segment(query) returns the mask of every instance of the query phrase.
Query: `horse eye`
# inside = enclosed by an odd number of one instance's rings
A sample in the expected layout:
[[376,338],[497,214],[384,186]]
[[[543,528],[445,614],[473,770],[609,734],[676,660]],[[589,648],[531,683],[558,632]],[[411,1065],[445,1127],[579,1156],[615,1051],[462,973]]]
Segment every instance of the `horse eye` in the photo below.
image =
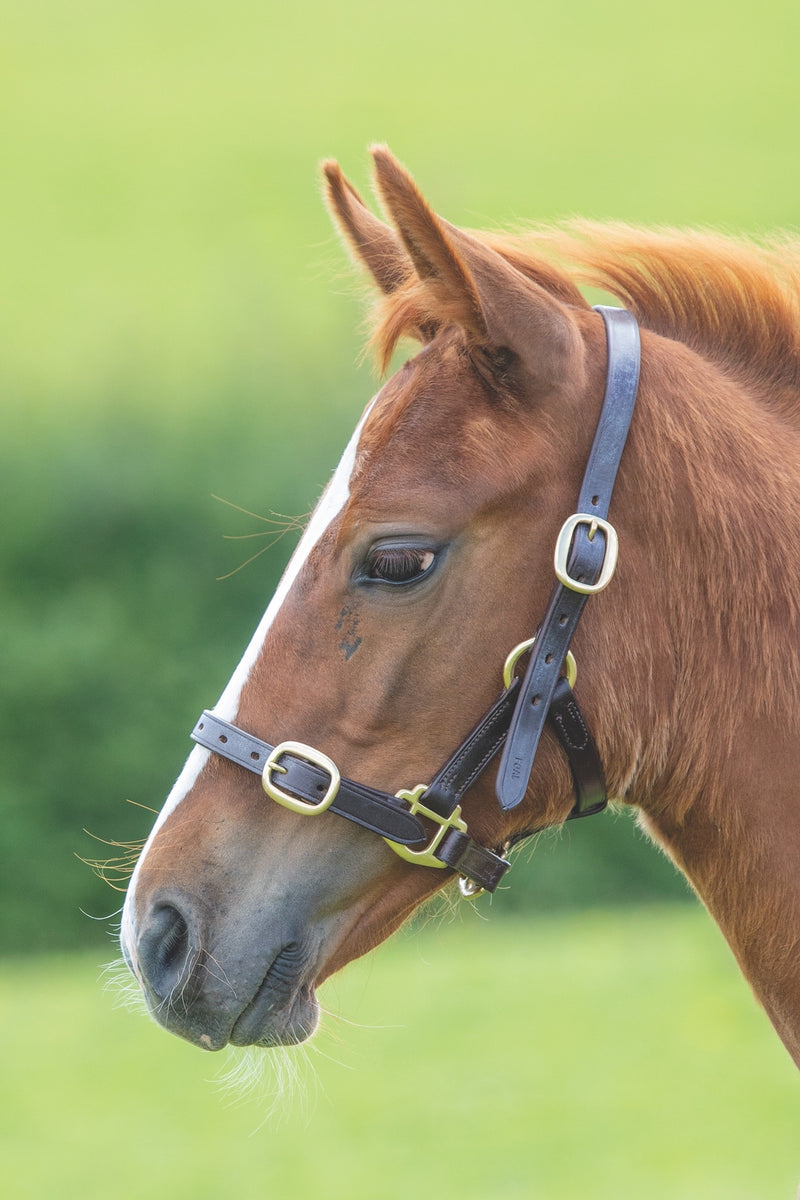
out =
[[365,576],[370,580],[399,584],[409,583],[419,579],[429,571],[435,560],[435,553],[427,548],[391,547],[374,548],[367,558]]

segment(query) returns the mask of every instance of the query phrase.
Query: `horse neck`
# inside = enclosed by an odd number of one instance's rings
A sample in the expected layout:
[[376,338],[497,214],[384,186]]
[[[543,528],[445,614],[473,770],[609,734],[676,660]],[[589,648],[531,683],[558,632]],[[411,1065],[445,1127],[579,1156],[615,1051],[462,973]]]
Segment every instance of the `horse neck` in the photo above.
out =
[[[661,347],[651,356],[642,381],[640,419],[631,436],[631,462],[620,495],[620,511],[641,514],[631,532],[636,573],[630,585],[642,594],[626,615],[638,633],[628,635],[631,646],[624,668],[635,681],[632,691],[620,677],[622,724],[634,732],[636,762],[626,762],[622,792],[642,809],[644,826],[675,860],[719,924],[746,975],[799,1066],[800,1060],[800,806],[796,797],[800,769],[800,723],[797,700],[800,689],[800,557],[794,548],[794,498],[800,485],[800,429],[782,413],[688,352]],[[648,499],[645,506],[637,492],[645,480]]]

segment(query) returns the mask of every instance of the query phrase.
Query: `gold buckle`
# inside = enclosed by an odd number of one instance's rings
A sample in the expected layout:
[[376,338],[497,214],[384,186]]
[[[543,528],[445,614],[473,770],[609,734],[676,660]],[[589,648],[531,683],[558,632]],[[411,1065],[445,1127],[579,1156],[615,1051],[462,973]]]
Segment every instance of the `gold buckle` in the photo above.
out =
[[[306,815],[315,815],[326,811],[334,801],[340,786],[340,772],[332,760],[314,748],[298,742],[286,741],[275,747],[268,756],[262,775],[262,783],[264,790],[268,796],[282,806],[294,812]],[[279,765],[279,759],[286,754],[290,754],[326,771],[330,779],[325,795],[317,802],[309,802],[290,795],[279,788],[272,780],[271,775],[275,772],[283,774],[287,772],[287,768]]]
[[466,822],[462,819],[460,805],[456,807],[449,817],[444,817],[428,808],[419,801],[429,785],[418,785],[410,790],[401,790],[395,794],[397,798],[409,804],[411,815],[420,815],[433,821],[439,826],[427,846],[420,850],[415,850],[384,837],[385,842],[401,858],[416,865],[443,868],[447,865],[433,855],[435,851],[441,843],[446,833],[451,829],[456,829],[462,832],[467,832]]
[[[506,690],[510,687],[514,676],[514,672],[518,661],[521,656],[532,648],[536,640],[535,636],[522,642],[512,649],[505,661],[503,669],[503,683]],[[577,666],[575,658],[568,650],[564,661],[566,677],[570,687],[574,688],[577,677]]]
[[[566,520],[557,538],[554,559],[555,575],[564,586],[578,593],[589,595],[602,591],[609,583],[616,569],[618,554],[618,539],[614,527],[607,521],[589,514],[575,513]],[[589,526],[588,538],[592,541],[598,529],[604,532],[606,539],[605,553],[600,576],[595,584],[588,584],[572,578],[568,571],[568,558],[574,534],[577,527],[584,524]]]

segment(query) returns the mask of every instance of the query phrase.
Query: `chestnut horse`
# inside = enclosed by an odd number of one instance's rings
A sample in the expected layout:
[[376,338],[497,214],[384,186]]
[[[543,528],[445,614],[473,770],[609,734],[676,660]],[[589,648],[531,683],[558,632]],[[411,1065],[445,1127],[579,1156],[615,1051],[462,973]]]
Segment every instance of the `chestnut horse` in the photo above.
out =
[[[387,937],[423,900],[460,873],[467,893],[494,886],[505,868],[504,849],[525,834],[602,805],[602,774],[611,799],[638,808],[641,824],[683,871],[711,913],[791,1055],[800,1064],[800,629],[800,554],[783,545],[800,482],[800,248],[789,241],[762,248],[712,236],[584,224],[516,236],[465,232],[438,218],[386,148],[373,151],[378,192],[389,221],[374,217],[334,163],[325,164],[330,206],[346,240],[379,289],[374,341],[384,367],[402,336],[422,345],[370,403],[238,668],[214,710],[198,722],[194,747],[140,857],[122,915],[122,949],[158,1022],[201,1046],[293,1043],[309,1036],[317,1023],[319,982]],[[613,452],[612,523],[581,511],[567,530],[556,596],[587,607],[572,642],[580,678],[560,674],[568,642],[550,642],[555,541],[586,479],[618,364],[612,338],[614,323],[641,328],[641,367],[633,419]],[[599,572],[610,577],[615,529],[620,561],[608,588],[582,587],[573,561],[577,542],[601,546]],[[546,696],[517,677],[515,652],[501,692],[502,665],[512,646],[520,653],[540,630],[528,670],[551,670]],[[532,768],[518,727],[541,702],[549,714]],[[612,291],[626,307],[621,319],[589,307],[574,279]],[[631,333],[624,389],[633,402],[639,343]],[[459,782],[442,802],[443,762]]]

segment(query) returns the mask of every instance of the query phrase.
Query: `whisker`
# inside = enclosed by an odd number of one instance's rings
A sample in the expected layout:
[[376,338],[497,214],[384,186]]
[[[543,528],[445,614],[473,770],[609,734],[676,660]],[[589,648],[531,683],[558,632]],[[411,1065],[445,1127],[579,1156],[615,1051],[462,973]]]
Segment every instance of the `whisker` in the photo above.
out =
[[[104,882],[115,891],[124,892],[146,842],[146,838],[123,840],[103,837],[84,827],[84,834],[99,844],[122,850],[121,854],[103,859],[88,858],[76,853],[75,857],[94,872]],[[126,803],[144,810],[157,815],[157,810],[127,798]]]
[[307,1107],[309,1075],[318,1090],[319,1084],[317,1074],[303,1045],[274,1047],[267,1049],[259,1047],[230,1048],[223,1068],[210,1080],[226,1097],[226,1107],[238,1107],[249,1102],[256,1102],[262,1109],[262,1119],[250,1135],[256,1134],[268,1123],[277,1123],[296,1110],[300,1092]]
[[[223,968],[217,959],[210,952],[206,951],[204,955],[203,968],[211,978],[223,983],[227,986],[234,998],[237,998],[237,992]],[[211,971],[207,965],[209,961],[217,968],[219,975]]]
[[288,532],[300,532],[308,517],[292,517],[273,512],[269,518],[251,511],[231,501],[212,493],[214,499],[243,514],[274,528],[238,535],[224,534],[223,539],[233,541],[248,540],[268,537],[269,541],[254,554],[230,572],[217,577],[218,581],[227,580],[249,565],[262,554],[273,548]]
[[213,499],[243,514],[265,523],[276,525],[283,525],[287,528],[299,528],[307,519],[310,514],[306,514],[302,516],[290,516],[272,511],[270,517],[266,517],[243,507],[225,498],[212,493]]
[[218,582],[225,581],[244,569],[263,554],[270,550],[284,534],[279,534],[273,541],[262,547],[238,566],[225,574],[215,577]]
[[109,914],[101,915],[94,915],[82,908],[78,908],[81,915],[91,920],[105,923],[121,913],[121,909],[112,910]]
[[267,548],[271,548],[287,531],[285,530],[275,536],[274,531],[267,530],[244,534],[237,535],[227,534],[222,534],[223,540],[238,541],[260,539],[271,537],[274,539]]
[[[401,1024],[380,1024],[361,1022],[346,1017],[339,1013],[320,1004],[320,1012],[327,1020],[356,1029],[361,1029],[371,1031],[377,1031],[399,1029],[406,1028]],[[331,1035],[330,1027],[326,1025],[325,1033]]]
[[122,958],[118,958],[103,966],[100,975],[103,993],[112,995],[115,1008],[122,1008],[135,1013],[148,1015],[148,1010],[144,996],[138,983]]
[[131,805],[142,809],[154,815],[158,815],[158,810],[142,803],[128,798],[125,802]]
[[94,874],[115,891],[124,892],[144,846],[146,840],[122,841],[103,838],[84,828],[85,835],[102,844],[123,850],[122,854],[104,859],[90,859],[76,853],[75,857],[90,868]]

